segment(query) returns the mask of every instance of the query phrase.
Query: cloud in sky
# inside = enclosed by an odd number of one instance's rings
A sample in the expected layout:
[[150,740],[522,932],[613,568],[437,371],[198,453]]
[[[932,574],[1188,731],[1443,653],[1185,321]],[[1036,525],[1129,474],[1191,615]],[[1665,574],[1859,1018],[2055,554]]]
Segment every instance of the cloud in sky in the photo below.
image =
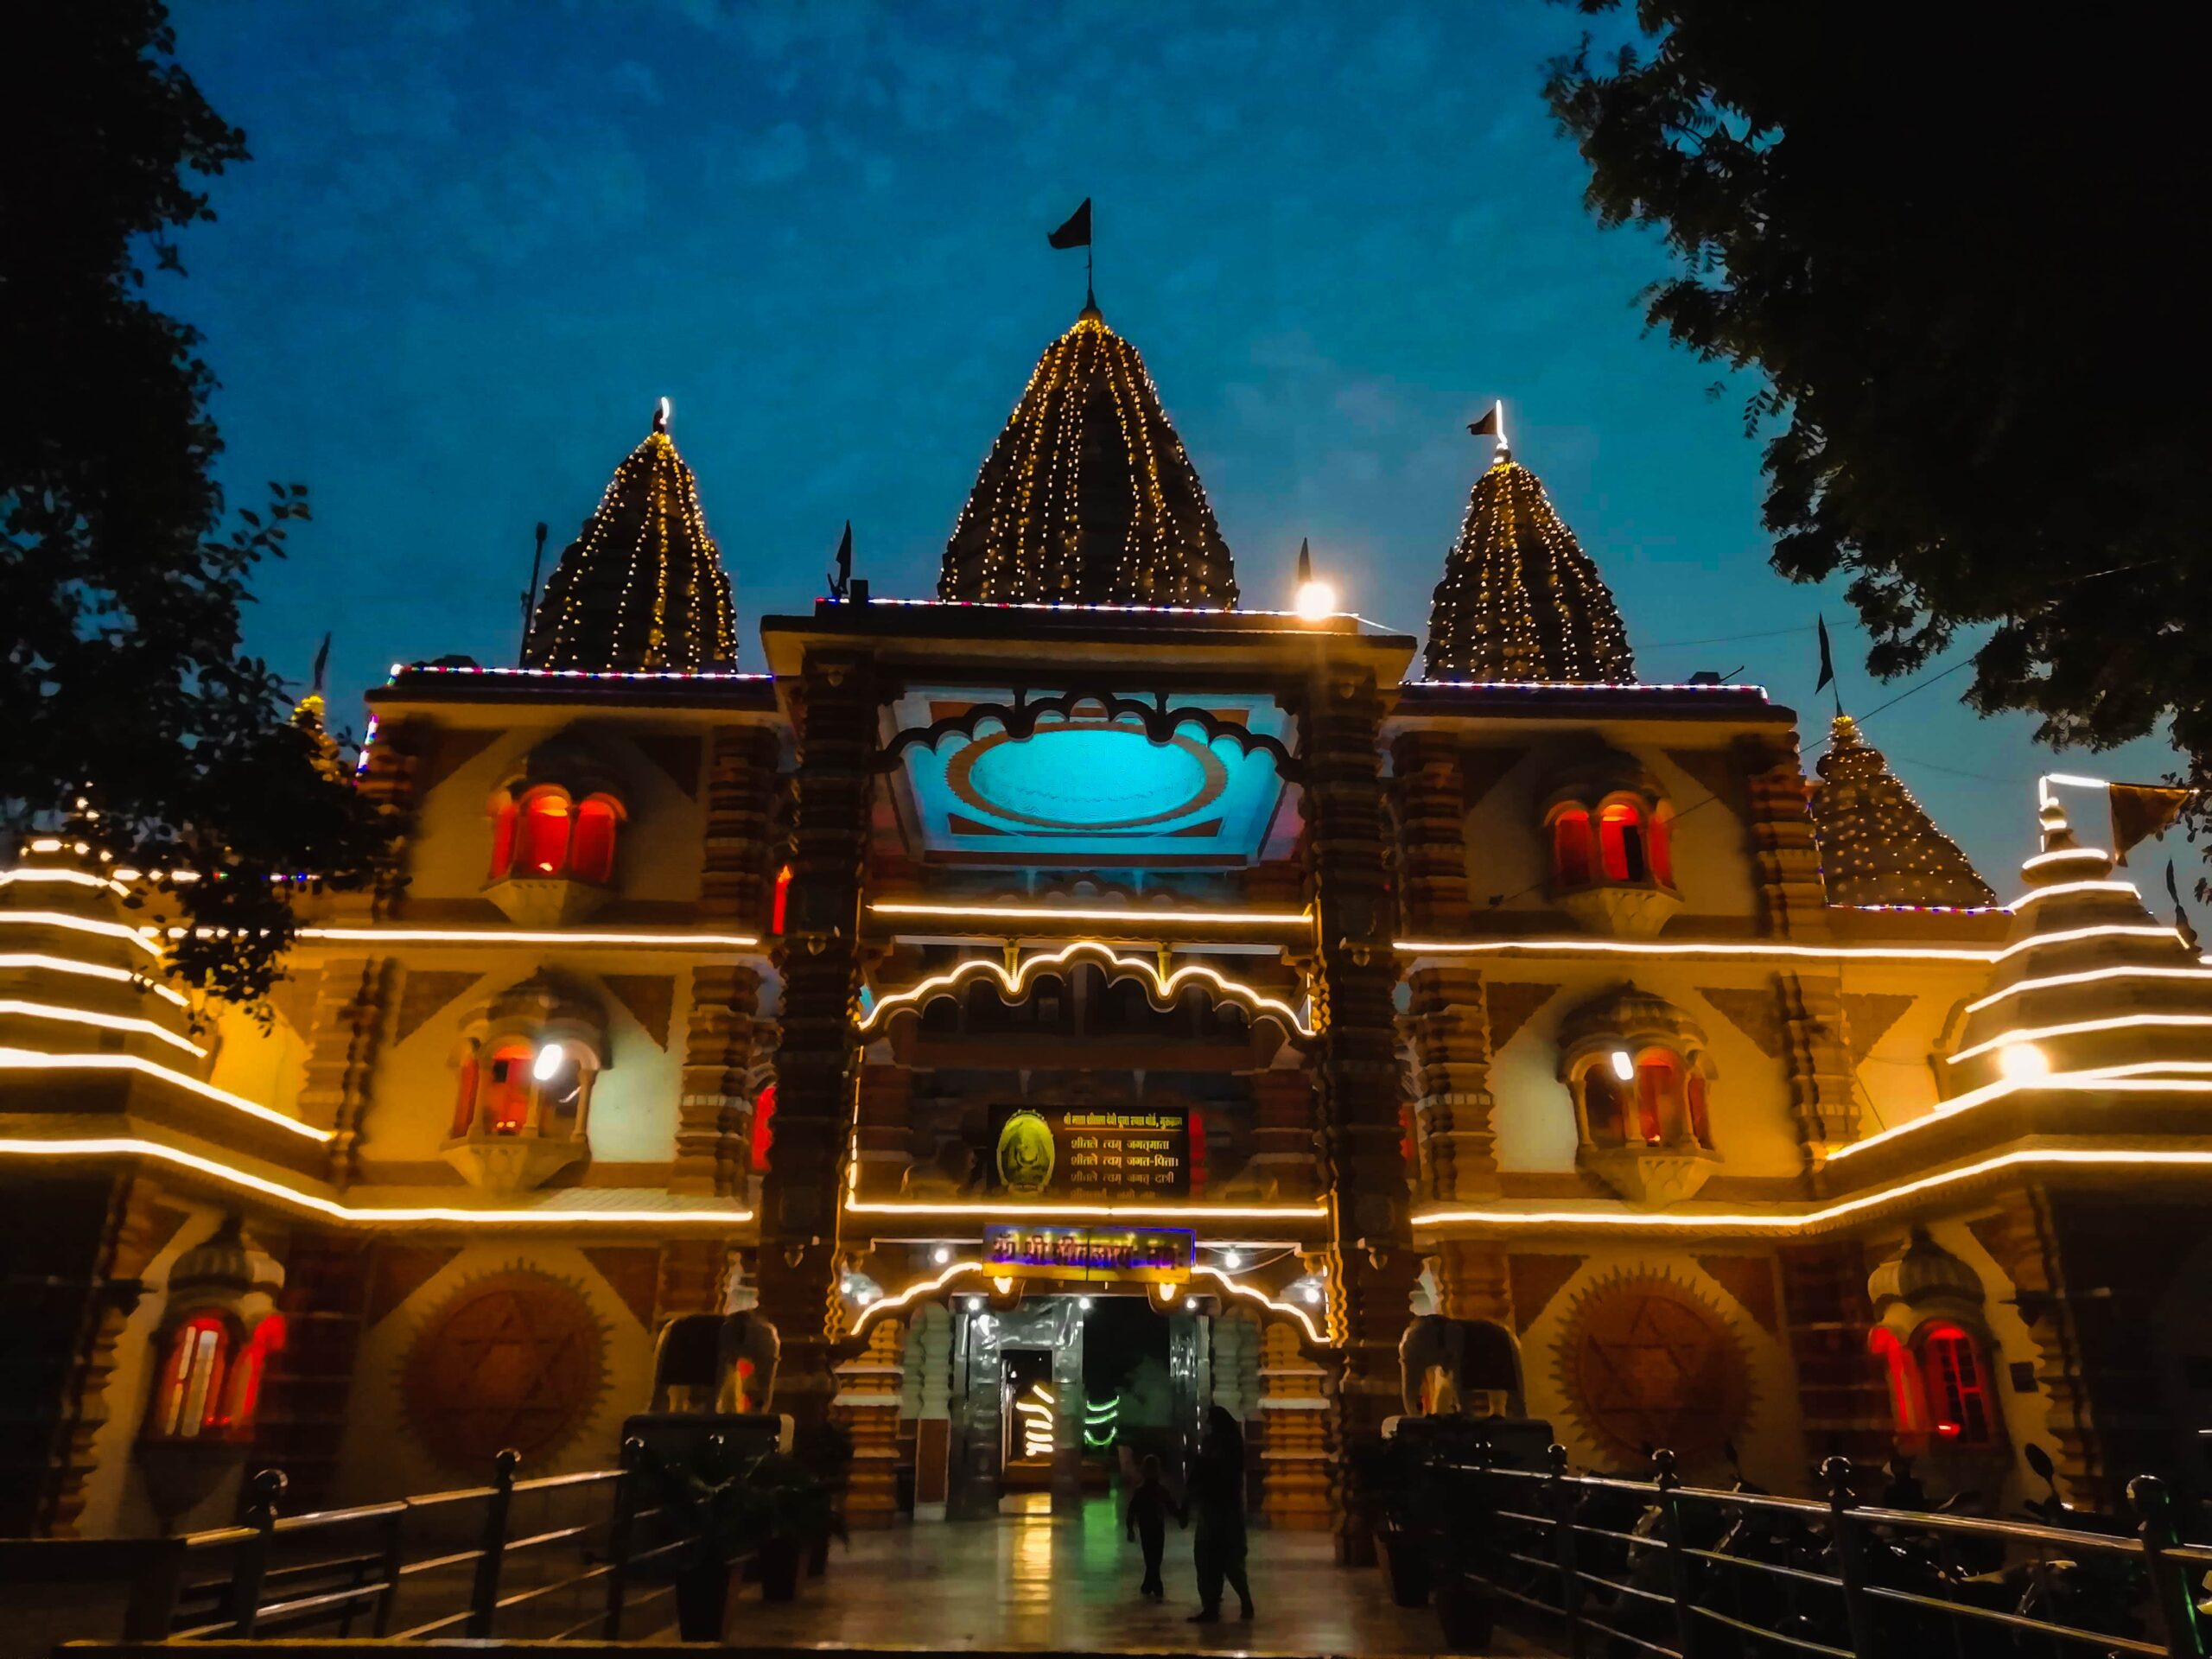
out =
[[[879,592],[924,594],[978,465],[1040,351],[1081,302],[1080,256],[1047,251],[1043,234],[1087,194],[1096,200],[1098,289],[1109,318],[1141,347],[1211,494],[1253,603],[1279,599],[1301,535],[1363,613],[1416,633],[1486,448],[1464,425],[1497,395],[1511,400],[1516,442],[1617,589],[1648,676],[1737,668],[1809,709],[1812,613],[1823,604],[1846,653],[1845,607],[1766,571],[1756,446],[1740,433],[1738,396],[1708,399],[1713,371],[1643,332],[1635,296],[1665,264],[1649,237],[1598,232],[1580,204],[1586,171],[1539,102],[1542,66],[1584,27],[1572,9],[1521,0],[1475,6],[1295,0],[1159,7],[686,0],[291,4],[283,0],[189,0],[175,9],[181,54],[219,110],[246,129],[255,159],[216,182],[217,224],[194,232],[175,305],[207,333],[232,480],[305,479],[316,520],[261,582],[255,645],[299,673],[330,626],[340,702],[394,661],[457,651],[511,661],[534,522],[570,532],[665,393],[737,583],[747,656],[757,663],[757,618],[808,603],[844,518]],[[2002,887],[2030,832],[2026,721],[1975,722],[1953,702],[1955,679],[1869,728]],[[1847,695],[1865,709],[1892,695],[1846,670]],[[2148,773],[2160,764],[2148,745],[2113,762]]]

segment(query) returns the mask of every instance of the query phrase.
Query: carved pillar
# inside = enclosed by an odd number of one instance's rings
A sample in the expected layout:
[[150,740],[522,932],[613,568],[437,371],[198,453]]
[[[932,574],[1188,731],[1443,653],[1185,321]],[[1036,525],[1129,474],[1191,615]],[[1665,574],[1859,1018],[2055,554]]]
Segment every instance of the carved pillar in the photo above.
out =
[[1406,1025],[1414,1066],[1414,1118],[1421,1192],[1425,1198],[1449,1200],[1494,1196],[1498,1191],[1493,1120],[1494,1099],[1487,1086],[1491,1046],[1483,973],[1477,967],[1425,966],[1409,975],[1410,1005]]
[[1258,1412],[1262,1511],[1270,1527],[1288,1530],[1321,1531],[1330,1527],[1332,1455],[1329,1433],[1329,1402],[1325,1395],[1327,1373],[1305,1352],[1302,1332],[1288,1320],[1270,1319],[1262,1327]]
[[285,1281],[276,1303],[286,1321],[286,1342],[267,1361],[250,1470],[276,1466],[287,1475],[286,1507],[299,1512],[327,1508],[330,1503],[365,1318],[370,1255],[365,1237],[304,1230],[295,1233],[284,1256]]
[[1402,918],[1408,932],[1418,938],[1456,938],[1465,930],[1468,906],[1465,789],[1456,742],[1444,733],[1414,730],[1400,735],[1393,749],[1394,786],[1398,805]]
[[1255,1113],[1254,1148],[1246,1173],[1253,1189],[1266,1198],[1288,1200],[1311,1196],[1315,1187],[1313,1084],[1304,1070],[1272,1069],[1251,1074],[1248,1080]]
[[669,1185],[672,1192],[742,1196],[747,1188],[753,1101],[748,1077],[754,1053],[755,1019],[762,976],[753,969],[732,964],[699,967],[692,971],[690,1013],[686,1033],[674,1162]]
[[[404,902],[409,879],[408,860],[417,792],[421,747],[435,736],[429,723],[419,720],[404,720],[380,725],[367,749],[365,762],[355,783],[357,792],[366,800],[397,815],[403,822],[403,832],[391,844],[367,897],[367,908],[374,920],[390,920],[397,916]],[[349,912],[361,902],[358,897],[340,894],[334,902],[338,912]]]
[[777,779],[778,742],[774,731],[764,726],[747,726],[719,728],[713,735],[709,760],[700,909],[702,917],[736,922],[765,934],[766,929],[767,835]]
[[[1328,1274],[1328,1334],[1341,1364],[1330,1416],[1338,1458],[1370,1435],[1400,1407],[1398,1349],[1420,1265],[1410,1247],[1409,1192],[1401,1143],[1402,1090],[1393,996],[1399,972],[1390,935],[1395,916],[1385,881],[1384,804],[1377,747],[1382,699],[1371,678],[1328,673],[1310,683],[1301,718],[1308,882],[1316,928],[1313,984],[1319,1034],[1313,1046],[1321,1174],[1332,1196],[1331,1236],[1323,1251]],[[1353,1560],[1372,1546],[1350,1516],[1339,1467],[1334,1497],[1339,1554]]]
[[1770,936],[1804,941],[1824,941],[1829,938],[1825,893],[1802,772],[1795,746],[1764,735],[1738,738],[1737,747],[1745,777],[1749,823],[1767,931]]
[[894,1195],[899,1191],[901,1176],[912,1160],[911,1103],[912,1074],[904,1067],[889,1064],[865,1064],[861,1067],[856,1109],[857,1187],[863,1192],[880,1196]]
[[852,1127],[859,1048],[854,1026],[861,983],[858,927],[877,712],[872,663],[863,657],[811,652],[793,697],[800,733],[794,805],[794,842],[785,931],[778,943],[783,1001],[778,1060],[778,1117],[762,1200],[760,1305],[783,1339],[776,1404],[804,1421],[825,1418],[834,1390],[833,1348],[842,1330],[837,1285],[842,1190]]
[[1451,1319],[1488,1320],[1510,1331],[1513,1330],[1513,1310],[1508,1257],[1503,1250],[1488,1240],[1452,1240],[1441,1243],[1431,1258],[1438,1289],[1437,1312]]
[[327,959],[317,980],[300,1105],[303,1120],[334,1131],[327,1153],[329,1179],[340,1189],[351,1184],[359,1174],[358,1150],[363,1116],[370,1102],[374,1064],[395,977],[391,958],[365,957]]
[[1881,1367],[1867,1347],[1872,1317],[1866,1294],[1867,1265],[1862,1246],[1854,1239],[1780,1247],[1778,1250],[1788,1338],[1797,1375],[1805,1452],[1814,1462],[1836,1452],[1863,1462],[1879,1463],[1892,1451],[1893,1420]]
[[721,1239],[666,1240],[661,1246],[656,1283],[653,1332],[657,1339],[660,1326],[681,1314],[723,1313],[727,1304],[726,1290],[732,1267],[730,1245]]
[[1860,1116],[1839,977],[1784,972],[1777,975],[1784,1020],[1794,1110],[1808,1154],[1817,1163],[1836,1147],[1858,1139]]
[[845,1501],[845,1519],[853,1529],[886,1528],[896,1519],[896,1483],[905,1325],[897,1317],[879,1318],[868,1330],[866,1346],[858,1358],[838,1365],[835,1417],[852,1436],[853,1455]]

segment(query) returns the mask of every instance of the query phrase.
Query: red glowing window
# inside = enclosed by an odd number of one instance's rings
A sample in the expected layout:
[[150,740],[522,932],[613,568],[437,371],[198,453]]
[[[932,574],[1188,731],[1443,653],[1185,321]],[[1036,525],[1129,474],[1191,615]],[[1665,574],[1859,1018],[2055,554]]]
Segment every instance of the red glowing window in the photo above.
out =
[[511,800],[502,802],[494,817],[490,877],[495,880],[506,877],[511,873],[520,809]]
[[161,1439],[191,1439],[221,1425],[224,1405],[223,1382],[228,1365],[231,1336],[228,1325],[219,1315],[206,1313],[186,1320],[172,1334],[149,1423],[149,1433]]
[[518,1135],[529,1126],[534,1094],[531,1073],[535,1058],[532,1049],[524,1043],[508,1043],[499,1047],[491,1057],[480,1106],[483,1126],[494,1135]]
[[517,874],[533,877],[559,875],[567,871],[570,849],[571,817],[568,802],[557,794],[542,793],[532,798],[524,807],[518,850],[516,859]]
[[1593,880],[1589,813],[1578,808],[1561,812],[1553,824],[1553,850],[1554,880],[1560,888],[1568,889],[1586,886]]
[[778,1086],[773,1081],[761,1087],[756,1097],[749,1143],[751,1169],[756,1173],[764,1173],[768,1170],[773,1140],[773,1121],[777,1107]]
[[1649,827],[1649,849],[1651,875],[1657,882],[1671,887],[1673,884],[1672,857],[1671,854],[1672,814],[1664,811],[1653,817]]
[[461,1059],[457,1069],[457,1089],[451,1133],[454,1137],[464,1136],[468,1133],[474,1119],[480,1070],[474,1048]]
[[793,877],[792,868],[787,863],[779,870],[774,882],[772,904],[771,931],[779,936],[785,931],[790,890]]
[[601,884],[612,881],[619,811],[610,798],[597,795],[585,800],[576,810],[570,857],[570,872],[577,880]]
[[242,1433],[254,1425],[268,1357],[284,1350],[288,1332],[283,1316],[272,1313],[262,1320],[254,1329],[232,1370],[226,1388],[221,1424],[232,1433]]
[[1637,1067],[1637,1101],[1638,1135],[1648,1144],[1656,1145],[1665,1140],[1665,1127],[1681,1100],[1679,1073],[1670,1060],[1655,1057],[1640,1061]]
[[1924,1435],[1927,1431],[1925,1398],[1917,1363],[1910,1350],[1886,1327],[1877,1326],[1869,1333],[1869,1350],[1884,1361],[1890,1389],[1895,1427],[1901,1437]]
[[1605,807],[1599,820],[1599,844],[1601,868],[1605,880],[1618,882],[1641,882],[1649,879],[1643,817],[1637,808],[1623,803]]
[[1918,1338],[1920,1365],[1933,1432],[1939,1438],[1960,1446],[1980,1446],[1992,1443],[1993,1418],[1980,1359],[1974,1338],[1956,1325],[1937,1324],[1928,1326]]

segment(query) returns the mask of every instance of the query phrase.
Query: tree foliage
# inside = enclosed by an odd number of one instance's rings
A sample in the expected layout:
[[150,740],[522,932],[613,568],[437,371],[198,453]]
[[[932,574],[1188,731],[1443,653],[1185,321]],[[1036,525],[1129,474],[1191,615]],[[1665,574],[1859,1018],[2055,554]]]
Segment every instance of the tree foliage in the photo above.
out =
[[219,995],[249,1001],[264,994],[292,928],[283,880],[308,873],[340,885],[363,880],[389,838],[318,738],[286,720],[284,686],[240,639],[249,575],[308,513],[304,486],[272,483],[264,506],[228,511],[213,471],[221,446],[207,404],[214,382],[194,331],[149,298],[148,268],[181,276],[177,233],[213,215],[196,180],[246,158],[244,136],[214,112],[175,58],[173,32],[159,0],[87,0],[82,5],[34,7],[15,22],[0,65],[0,836],[60,828],[143,869],[199,873],[166,904],[195,929],[174,951],[178,975]]
[[[1828,1],[1641,0],[1632,43],[1554,62],[1546,97],[1592,168],[1586,200],[1603,224],[1656,229],[1677,267],[1647,295],[1649,321],[1704,358],[1759,374],[1746,426],[1767,429],[1765,514],[1777,570],[1804,582],[1848,572],[1848,594],[1873,639],[1868,667],[1885,677],[1914,670],[1964,635],[1980,639],[1968,702],[1981,711],[2031,710],[2046,741],[2104,747],[2147,734],[2168,717],[2197,784],[2212,784],[2212,590],[2204,399],[2178,363],[2199,334],[2197,228],[2207,151],[2195,123],[2195,57],[2149,12],[2037,16],[1942,4],[1886,10]],[[1620,0],[1580,0],[1586,13],[1616,12]]]

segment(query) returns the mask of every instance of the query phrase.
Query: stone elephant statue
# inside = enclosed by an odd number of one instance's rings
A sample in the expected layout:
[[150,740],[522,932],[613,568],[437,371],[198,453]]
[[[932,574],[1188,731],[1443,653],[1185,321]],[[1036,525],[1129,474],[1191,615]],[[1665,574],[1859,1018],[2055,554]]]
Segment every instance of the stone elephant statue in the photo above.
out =
[[1521,1416],[1525,1411],[1517,1348],[1507,1330],[1490,1321],[1455,1319],[1432,1314],[1415,1318],[1400,1342],[1402,1404],[1408,1415]]
[[656,1353],[651,1411],[736,1414],[763,1413],[771,1399],[781,1346],[774,1325],[754,1312],[732,1313],[683,1315],[671,1320],[659,1335]]

